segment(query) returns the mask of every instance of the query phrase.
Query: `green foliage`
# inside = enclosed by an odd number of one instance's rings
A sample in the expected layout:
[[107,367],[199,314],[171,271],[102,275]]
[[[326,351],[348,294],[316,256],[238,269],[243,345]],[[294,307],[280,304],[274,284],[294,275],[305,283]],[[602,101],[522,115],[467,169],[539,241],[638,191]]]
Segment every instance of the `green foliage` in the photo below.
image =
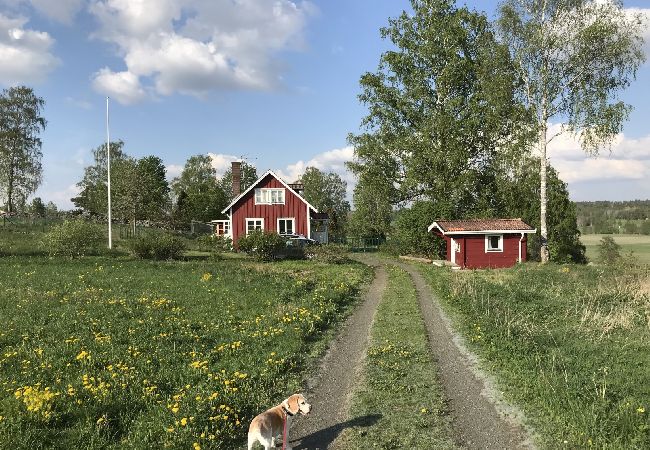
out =
[[261,261],[273,261],[281,251],[285,249],[287,239],[274,232],[268,231],[255,230],[247,235],[241,236],[238,241],[238,246],[239,250],[248,254]]
[[46,207],[41,198],[36,196],[32,201],[32,202],[29,206],[28,210],[31,215],[35,217],[39,217],[41,218],[46,216]]
[[332,172],[325,173],[314,167],[307,167],[301,179],[304,189],[304,196],[306,200],[322,213],[327,213],[329,217],[329,232],[336,234],[342,234],[345,229],[348,214],[350,211],[350,203],[346,200],[347,184],[338,174]]
[[221,253],[228,252],[232,251],[232,239],[226,236],[219,236],[212,234],[207,235],[203,235],[199,236],[196,240],[200,251],[204,251]]
[[[355,206],[358,198],[365,212],[354,215],[354,221],[363,227],[362,234],[372,227],[374,232],[387,233],[387,220],[391,207],[411,201],[426,200],[440,204],[439,209],[453,211],[454,218],[499,211],[498,199],[493,196],[496,173],[500,172],[513,153],[517,154],[524,150],[525,140],[521,133],[529,130],[527,113],[514,99],[518,81],[506,47],[497,41],[486,16],[463,7],[456,8],[453,1],[411,0],[413,13],[404,12],[381,30],[382,37],[389,39],[394,48],[382,54],[377,72],[363,74],[360,83],[363,91],[359,98],[370,113],[362,120],[363,134],[348,136],[355,149],[355,161],[348,166],[360,177],[355,194]],[[367,214],[376,210],[382,214],[372,216]]]
[[185,242],[181,238],[162,232],[148,232],[129,241],[127,245],[133,254],[142,259],[166,260],[175,259],[181,259],[186,248]]
[[67,220],[62,223],[53,226],[44,238],[43,245],[50,255],[56,256],[79,257],[99,253],[104,244],[107,242],[106,233],[103,227],[99,225],[81,220]]
[[392,245],[396,246],[399,254],[404,255],[424,256],[436,259],[440,258],[444,251],[444,241],[432,233],[428,231],[428,226],[436,219],[447,215],[444,211],[440,211],[437,204],[433,202],[420,201],[413,204],[410,208],[399,211],[394,223],[394,231],[391,235],[391,241]]
[[[395,187],[381,171],[374,172],[366,165],[354,189],[353,197],[355,208],[351,215],[349,229],[362,237],[380,237],[384,239],[390,234],[393,211],[393,204],[397,196]],[[353,163],[348,165],[353,168]]]
[[307,258],[316,261],[333,264],[342,264],[350,262],[348,255],[348,250],[347,246],[340,244],[325,244],[323,245],[316,245],[310,246],[304,249]]
[[605,236],[600,240],[599,250],[600,262],[609,265],[613,264],[621,260],[621,246],[610,236]]
[[41,115],[45,103],[43,99],[36,96],[32,88],[24,86],[17,86],[2,90],[0,97],[0,195],[6,199],[5,209],[9,212],[15,212],[24,206],[29,195],[36,191],[42,180],[42,153],[41,148],[42,142],[39,135],[45,128],[47,122]]
[[196,155],[189,158],[186,162],[181,175],[172,181],[172,191],[176,201],[173,214],[176,221],[188,223],[193,220],[207,222],[221,217],[221,211],[227,204],[227,197],[216,178],[216,171],[212,166],[211,158],[207,155]]

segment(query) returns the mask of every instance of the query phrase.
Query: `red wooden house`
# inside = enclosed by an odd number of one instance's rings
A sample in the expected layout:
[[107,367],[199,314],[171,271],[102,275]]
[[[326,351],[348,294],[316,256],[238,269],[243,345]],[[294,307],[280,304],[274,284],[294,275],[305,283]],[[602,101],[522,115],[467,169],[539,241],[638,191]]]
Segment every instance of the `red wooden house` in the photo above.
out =
[[446,259],[461,268],[477,269],[482,268],[499,268],[512,267],[518,262],[526,261],[527,235],[537,231],[520,219],[472,219],[470,220],[455,220],[451,221],[443,220],[434,221],[427,230],[443,238],[446,243]]
[[317,209],[308,203],[302,196],[302,186],[298,184],[287,184],[273,172],[269,170],[247,189],[243,192],[239,193],[240,179],[240,170],[239,163],[234,162],[233,167],[233,189],[234,199],[221,213],[228,215],[228,220],[216,220],[211,222],[215,225],[215,234],[229,236],[235,245],[241,236],[245,235],[255,230],[272,231],[282,235],[293,236],[297,235],[309,238],[318,237],[312,230],[312,222],[321,222],[328,219],[326,215],[318,214]]

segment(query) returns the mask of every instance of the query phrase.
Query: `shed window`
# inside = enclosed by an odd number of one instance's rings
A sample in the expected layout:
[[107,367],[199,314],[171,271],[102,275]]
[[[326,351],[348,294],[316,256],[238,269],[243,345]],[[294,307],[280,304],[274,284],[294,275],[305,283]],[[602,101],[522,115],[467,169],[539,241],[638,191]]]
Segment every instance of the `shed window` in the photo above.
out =
[[277,231],[278,229],[278,234],[283,235],[295,234],[295,218],[278,218],[278,224]]
[[503,235],[487,235],[485,239],[485,246],[486,252],[503,252]]
[[254,231],[259,230],[264,230],[264,219],[262,218],[247,218],[246,221],[246,234],[248,234]]
[[255,204],[285,204],[285,189],[281,188],[277,188],[272,189],[268,188],[259,188],[255,190]]

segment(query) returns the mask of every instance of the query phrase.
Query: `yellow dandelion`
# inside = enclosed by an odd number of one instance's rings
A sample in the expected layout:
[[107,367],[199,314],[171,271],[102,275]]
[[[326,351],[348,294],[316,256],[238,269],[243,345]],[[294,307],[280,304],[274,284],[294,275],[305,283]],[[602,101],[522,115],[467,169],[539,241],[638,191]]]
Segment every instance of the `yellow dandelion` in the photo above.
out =
[[182,426],[186,426],[188,422],[188,419],[184,417],[183,417],[180,422],[181,427]]
[[195,442],[193,444],[193,449],[196,450],[201,450],[201,445],[200,447],[199,443]]
[[641,414],[645,413],[645,411],[644,407],[640,407],[636,409],[637,413]]

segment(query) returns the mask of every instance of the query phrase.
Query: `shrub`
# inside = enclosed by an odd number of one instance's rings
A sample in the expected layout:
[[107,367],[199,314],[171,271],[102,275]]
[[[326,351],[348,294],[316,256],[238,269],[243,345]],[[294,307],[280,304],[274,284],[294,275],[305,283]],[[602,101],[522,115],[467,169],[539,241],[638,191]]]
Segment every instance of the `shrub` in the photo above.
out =
[[610,236],[604,236],[600,242],[599,248],[600,260],[602,263],[610,265],[620,260],[621,258],[620,249],[621,251],[621,246],[615,242],[615,240]]
[[164,233],[148,233],[129,242],[128,246],[133,254],[140,258],[145,259],[165,260],[170,259],[180,259],[186,247],[185,243],[180,238]]
[[197,238],[196,241],[198,248],[202,251],[222,253],[232,251],[232,239],[226,236],[219,236],[211,234],[209,235],[203,235]]
[[305,248],[305,254],[310,259],[323,262],[335,264],[341,264],[349,262],[348,254],[348,250],[345,245],[337,244],[327,244],[325,245],[316,245]]
[[247,235],[241,237],[238,241],[238,246],[239,250],[252,256],[259,260],[266,261],[274,260],[281,251],[285,249],[286,245],[286,239],[274,232],[257,230]]
[[59,255],[71,257],[77,257],[99,253],[106,236],[103,228],[99,225],[79,220],[67,220],[62,223],[54,226],[51,229],[45,236],[43,244],[51,256]]

